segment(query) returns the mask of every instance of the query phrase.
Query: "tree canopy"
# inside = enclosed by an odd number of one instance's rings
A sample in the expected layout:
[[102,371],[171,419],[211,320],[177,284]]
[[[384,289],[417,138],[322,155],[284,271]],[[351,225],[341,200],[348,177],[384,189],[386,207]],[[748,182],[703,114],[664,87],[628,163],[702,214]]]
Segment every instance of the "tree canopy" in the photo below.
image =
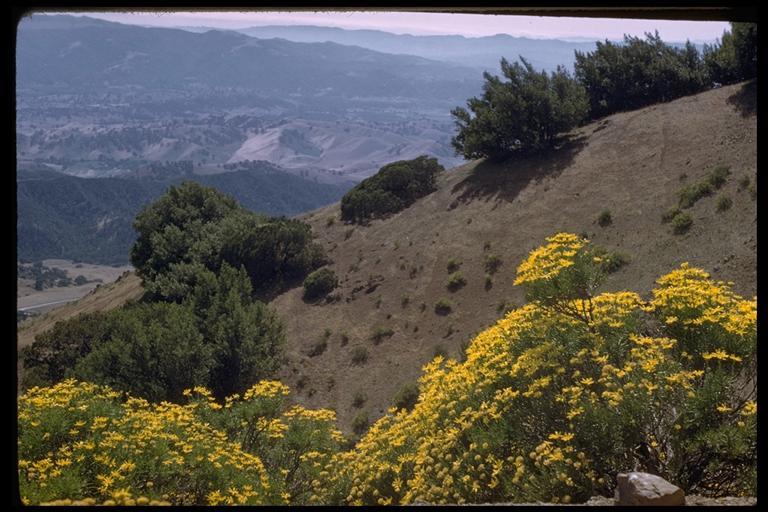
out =
[[504,80],[484,72],[485,83],[482,97],[469,98],[467,108],[458,107],[451,111],[459,131],[452,143],[457,152],[467,158],[492,157],[510,154],[534,152],[552,146],[557,135],[576,126],[585,119],[588,111],[587,97],[583,87],[573,79],[565,69],[561,67],[549,74],[535,70],[522,56],[519,61],[511,64],[505,59],[500,60]]
[[241,207],[230,197],[210,187],[205,187],[194,182],[185,182],[177,187],[171,186],[167,193],[139,213],[133,226],[139,235],[131,251],[131,260],[143,280],[149,296],[158,299],[179,301],[191,289],[194,272],[190,269],[199,265],[216,273],[224,263],[236,268],[244,267],[250,279],[254,292],[261,293],[280,286],[286,279],[302,277],[325,262],[325,256],[321,246],[314,244],[310,226],[296,219],[271,218],[253,213]]
[[409,206],[419,198],[435,190],[435,178],[438,173],[444,171],[443,167],[439,165],[436,158],[430,158],[424,155],[412,160],[404,160],[391,163],[384,166],[374,175],[364,180],[344,195],[341,201],[341,219],[360,223],[372,217],[381,216],[397,212]]

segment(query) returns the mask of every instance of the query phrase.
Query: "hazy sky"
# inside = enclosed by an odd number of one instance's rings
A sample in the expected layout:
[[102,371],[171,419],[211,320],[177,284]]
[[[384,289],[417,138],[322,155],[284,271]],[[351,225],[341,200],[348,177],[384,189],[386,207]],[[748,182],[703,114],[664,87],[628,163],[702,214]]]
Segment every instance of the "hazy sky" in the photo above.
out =
[[470,37],[485,36],[501,33],[538,38],[564,38],[619,39],[625,34],[641,36],[646,32],[657,30],[665,41],[682,41],[689,39],[694,42],[709,41],[719,38],[728,26],[726,22],[706,22],[659,20],[582,18],[433,13],[393,12],[353,12],[264,11],[260,12],[183,12],[149,13],[87,12],[69,13],[90,16],[123,23],[168,27],[201,25],[219,28],[242,28],[251,26],[296,24],[329,26],[353,29],[375,29],[398,33],[407,33],[416,35],[439,34],[458,34]]

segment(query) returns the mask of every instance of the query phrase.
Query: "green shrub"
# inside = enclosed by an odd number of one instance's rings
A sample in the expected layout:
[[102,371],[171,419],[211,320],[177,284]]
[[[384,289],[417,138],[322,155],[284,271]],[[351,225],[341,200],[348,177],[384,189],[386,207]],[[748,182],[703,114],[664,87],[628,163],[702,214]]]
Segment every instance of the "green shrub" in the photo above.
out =
[[450,301],[444,298],[436,302],[435,307],[435,313],[439,315],[444,316],[452,312],[452,305]]
[[327,348],[328,343],[326,338],[318,340],[311,348],[308,352],[308,357],[315,357],[321,355]]
[[357,346],[352,351],[352,363],[359,365],[366,363],[368,359],[368,352],[367,348],[361,346]]
[[307,300],[314,300],[325,296],[338,286],[338,280],[334,272],[329,268],[321,268],[309,274],[305,279],[303,283],[304,291],[304,298]]
[[485,283],[484,287],[486,291],[491,289],[493,285],[493,283],[492,276],[489,274],[485,274]]
[[484,265],[485,271],[489,274],[495,274],[502,265],[502,261],[497,255],[493,254],[486,254],[484,261]]
[[686,213],[679,213],[673,218],[671,222],[674,235],[675,234],[682,234],[688,231],[693,222],[693,221],[690,215]]
[[353,398],[352,405],[355,408],[361,408],[367,400],[367,395],[363,392],[359,390],[354,394]]
[[751,23],[731,22],[731,31],[725,31],[720,39],[719,43],[704,46],[704,60],[711,80],[724,85],[749,79],[757,76],[757,49],[758,45],[757,24]]
[[460,272],[454,272],[448,277],[447,287],[450,291],[455,292],[466,284],[466,280]]
[[279,365],[279,357],[284,341],[283,326],[270,307],[252,299],[250,282],[244,269],[236,270],[224,264],[218,276],[198,265],[195,279],[200,281],[181,304],[160,302],[137,303],[102,313],[82,315],[56,324],[53,329],[38,336],[33,344],[23,349],[20,355],[25,369],[23,386],[50,385],[70,376],[96,383],[107,385],[157,401],[179,399],[184,387],[209,386],[220,397],[243,391],[256,380],[271,375]]
[[731,198],[727,196],[722,195],[718,197],[716,205],[718,212],[723,212],[731,208],[732,204]]
[[395,395],[392,402],[393,406],[399,409],[404,409],[408,411],[412,410],[418,400],[419,394],[419,389],[418,384],[414,382],[410,382],[401,386]]
[[462,261],[452,257],[452,258],[449,259],[447,263],[446,268],[448,272],[454,272],[458,270],[462,264]]
[[189,181],[177,186],[171,186],[166,193],[139,213],[133,224],[138,236],[131,249],[131,262],[142,279],[149,299],[181,303],[194,286],[197,273],[188,270],[200,266],[217,273],[224,262],[235,269],[243,267],[249,276],[254,293],[268,292],[280,287],[288,280],[301,277],[322,265],[326,259],[324,251],[313,239],[311,228],[307,223],[294,219],[270,218],[250,212],[238,205],[234,199],[212,188]]
[[598,258],[601,258],[600,265],[601,269],[607,273],[612,273],[630,262],[629,256],[625,253],[617,251],[607,251],[600,253],[596,250],[596,254],[599,254]]
[[707,181],[711,186],[712,188],[717,189],[721,188],[726,182],[727,178],[730,174],[730,167],[725,165],[718,165],[707,177]]
[[371,333],[371,338],[376,346],[377,345],[382,342],[385,338],[388,338],[394,335],[394,331],[390,328],[380,327],[375,328],[372,334]]
[[589,95],[590,117],[595,119],[617,112],[638,109],[650,104],[665,102],[706,89],[709,85],[705,68],[697,48],[691,43],[681,46],[673,46],[662,41],[658,34],[645,33],[645,38],[625,35],[623,41],[598,41],[595,50],[588,52],[575,51],[574,74]]
[[606,227],[612,223],[612,218],[611,213],[608,209],[604,209],[599,213],[597,220],[598,225],[602,227]]
[[749,176],[743,176],[739,181],[738,186],[739,190],[742,190],[748,188],[751,182],[751,180]]
[[704,182],[691,184],[683,188],[678,192],[679,202],[679,207],[684,209],[692,207],[699,199],[712,194],[712,184],[708,181]]
[[443,166],[439,165],[436,158],[430,158],[426,156],[421,156],[415,159],[399,161],[385,165],[374,175],[364,180],[343,196],[341,202],[341,216],[342,220],[361,223],[371,218],[379,217],[398,212],[409,206],[418,199],[434,191],[436,187],[435,180],[438,173],[444,171]]
[[352,422],[352,429],[354,433],[358,435],[362,435],[368,428],[370,423],[367,411],[360,411],[354,418]]
[[662,223],[667,223],[671,222],[673,218],[683,212],[680,208],[676,206],[671,208],[665,212],[662,216]]

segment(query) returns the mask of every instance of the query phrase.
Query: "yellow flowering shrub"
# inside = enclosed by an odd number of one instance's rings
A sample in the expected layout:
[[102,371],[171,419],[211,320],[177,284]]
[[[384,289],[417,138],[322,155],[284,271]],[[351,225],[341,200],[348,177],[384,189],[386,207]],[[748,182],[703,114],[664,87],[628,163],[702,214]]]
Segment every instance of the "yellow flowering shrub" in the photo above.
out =
[[754,362],[756,304],[733,294],[727,284],[713,282],[701,271],[684,266],[659,279],[653,300],[646,302],[633,292],[593,293],[603,278],[588,242],[572,234],[557,234],[519,266],[516,283],[526,286],[529,302],[474,338],[462,363],[438,357],[424,367],[418,402],[410,412],[394,409],[374,424],[353,450],[336,454],[325,467],[327,476],[314,483],[315,502],[355,504],[404,504],[419,500],[435,503],[461,503],[507,501],[579,502],[596,493],[612,494],[616,473],[636,468],[659,474],[688,490],[717,495],[754,492],[756,457]]
[[24,502],[30,504],[185,505],[282,504],[306,501],[311,482],[320,474],[318,466],[337,449],[342,435],[335,427],[335,417],[332,411],[309,411],[299,408],[286,409],[287,387],[275,381],[261,381],[240,396],[228,397],[223,405],[216,402],[208,390],[200,387],[183,392],[190,399],[186,405],[166,403],[152,404],[105,387],[66,379],[53,387],[31,389],[19,398],[19,463],[20,493]]

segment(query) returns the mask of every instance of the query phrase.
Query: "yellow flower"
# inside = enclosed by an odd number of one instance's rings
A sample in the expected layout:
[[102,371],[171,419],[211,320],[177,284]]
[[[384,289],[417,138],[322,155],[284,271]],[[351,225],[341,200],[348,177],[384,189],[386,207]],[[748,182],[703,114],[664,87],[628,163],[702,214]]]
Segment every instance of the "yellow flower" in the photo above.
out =
[[733,409],[730,407],[724,404],[721,404],[717,406],[717,411],[721,413],[727,413],[732,411]]
[[757,405],[755,401],[751,401],[746,402],[740,412],[740,414],[745,416],[752,415],[756,414],[757,410]]

